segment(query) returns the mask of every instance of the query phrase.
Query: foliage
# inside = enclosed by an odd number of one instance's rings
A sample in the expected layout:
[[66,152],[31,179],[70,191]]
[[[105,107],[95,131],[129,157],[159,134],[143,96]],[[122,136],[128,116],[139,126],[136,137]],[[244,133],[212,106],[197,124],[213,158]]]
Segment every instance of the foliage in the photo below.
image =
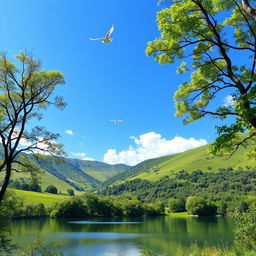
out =
[[242,212],[237,212],[234,214],[235,224],[235,245],[237,249],[237,250],[242,251],[246,254],[246,251],[252,251],[256,252],[256,221],[255,223],[256,215],[256,204],[252,204],[248,210],[241,213]]
[[[171,2],[170,7],[160,10],[157,15],[158,27],[161,32],[160,38],[148,43],[146,54],[154,57],[157,62],[164,64],[181,63],[176,72],[182,73],[190,72],[190,79],[179,86],[174,96],[177,111],[175,115],[179,117],[185,116],[184,124],[190,123],[209,115],[224,121],[230,116],[231,124],[226,123],[217,128],[218,138],[211,148],[213,154],[231,154],[241,146],[252,144],[252,155],[256,154],[256,82],[255,66],[256,48],[256,23],[252,16],[243,9],[241,2],[234,0],[229,1],[225,0],[178,0]],[[218,100],[226,93],[231,99],[231,103],[224,105]]]
[[[113,185],[101,190],[99,194],[104,196],[108,196],[112,195],[121,197],[126,197],[131,196],[135,198],[138,197],[145,202],[151,202],[157,200],[162,200],[166,201],[170,198],[182,199],[191,196],[203,195],[208,198],[211,198],[215,201],[223,200],[228,202],[230,210],[232,212],[232,201],[236,201],[238,196],[247,195],[256,195],[256,171],[252,169],[247,171],[239,170],[227,171],[225,168],[225,171],[217,172],[211,172],[193,171],[191,174],[183,170],[177,173],[172,177],[166,176],[155,182],[151,182],[147,180],[137,179],[127,181],[118,185]],[[238,202],[234,202],[234,206],[238,204]]]
[[175,213],[180,212],[184,212],[185,210],[185,200],[183,199],[170,198],[168,201],[168,204],[169,212]]
[[186,210],[187,210],[189,214],[201,216],[212,216],[216,215],[217,209],[216,205],[208,200],[207,200],[203,198],[194,196],[191,196],[187,198],[186,203]]
[[9,187],[12,188],[23,190],[30,191],[41,192],[41,187],[38,182],[38,180],[36,180],[20,178],[20,179],[13,180],[15,181],[10,180],[10,184]]
[[[33,180],[37,178],[37,173],[40,169],[36,163],[30,159],[30,156],[21,153],[26,152],[31,153],[38,157],[37,152],[49,152],[55,155],[63,154],[62,145],[55,142],[59,135],[48,131],[43,127],[37,126],[27,131],[28,121],[34,118],[40,119],[42,116],[41,111],[52,105],[59,108],[65,107],[62,97],[58,97],[52,98],[56,85],[64,83],[64,77],[59,71],[43,71],[41,62],[36,60],[29,54],[21,52],[16,58],[20,65],[13,63],[7,58],[5,54],[0,54],[0,79],[1,83],[0,88],[0,132],[1,144],[4,154],[4,158],[0,163],[0,172],[4,173],[4,178],[0,193],[0,204],[2,200],[9,183],[10,178],[13,171],[20,172],[26,172],[30,173]],[[26,147],[18,148],[22,140]]]
[[72,189],[67,189],[67,194],[70,196],[75,196],[74,190]]
[[83,199],[78,197],[73,197],[73,198],[62,201],[60,204],[58,204],[56,208],[52,211],[50,216],[52,217],[63,218],[79,218],[88,216],[88,209]]
[[18,209],[22,207],[23,205],[22,199],[18,196],[17,195],[15,192],[8,190],[5,194],[4,198],[0,206],[0,218],[7,217],[11,217],[15,215],[17,213]]
[[142,216],[144,214],[144,210],[142,204],[139,200],[127,200],[122,204],[123,214],[126,216]]
[[87,193],[81,196],[76,196],[69,199],[65,200],[58,204],[56,206],[51,213],[51,217],[55,217],[60,218],[60,217],[71,218],[78,218],[88,216],[141,216],[145,215],[150,216],[158,216],[164,214],[164,209],[163,205],[158,203],[152,204],[143,203],[138,200],[127,200],[129,199],[121,200],[114,200],[110,198],[102,197],[92,194]]
[[49,215],[47,212],[46,208],[45,208],[44,204],[37,204],[33,203],[35,204],[27,204],[22,207],[23,208],[18,208],[16,213],[15,216],[20,217],[45,217]]
[[55,194],[59,193],[58,192],[57,188],[53,185],[49,185],[45,190],[45,192]]

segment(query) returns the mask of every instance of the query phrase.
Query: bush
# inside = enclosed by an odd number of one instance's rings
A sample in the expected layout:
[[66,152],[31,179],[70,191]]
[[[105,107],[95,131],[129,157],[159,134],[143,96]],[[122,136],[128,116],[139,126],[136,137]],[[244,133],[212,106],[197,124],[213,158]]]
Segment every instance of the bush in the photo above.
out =
[[243,251],[246,256],[245,251],[256,251],[256,204],[252,204],[249,209],[245,212],[242,213],[238,211],[234,214],[235,224],[235,244],[236,248],[240,251]]
[[169,212],[174,212],[172,213],[180,212],[184,212],[185,210],[185,200],[180,199],[170,198],[168,201]]
[[189,214],[201,216],[212,216],[216,215],[217,209],[216,205],[212,202],[201,197],[193,196],[189,196],[186,202],[186,208]]
[[59,193],[58,192],[58,191],[56,187],[52,185],[49,185],[45,190],[45,192],[55,194]]
[[18,209],[22,207],[23,206],[23,202],[21,198],[14,192],[9,190],[7,190],[4,196],[4,198],[0,206],[0,218],[5,217],[11,218],[12,217],[17,214]]
[[74,190],[72,189],[67,189],[67,192],[69,196],[75,196]]
[[140,216],[144,215],[144,210],[141,202],[137,200],[127,200],[122,203],[123,213],[123,215],[128,216]]
[[67,218],[77,218],[84,217],[88,216],[88,208],[85,204],[84,200],[83,200],[79,197],[75,197],[70,199],[65,200],[58,204],[56,208],[51,212],[50,217]]

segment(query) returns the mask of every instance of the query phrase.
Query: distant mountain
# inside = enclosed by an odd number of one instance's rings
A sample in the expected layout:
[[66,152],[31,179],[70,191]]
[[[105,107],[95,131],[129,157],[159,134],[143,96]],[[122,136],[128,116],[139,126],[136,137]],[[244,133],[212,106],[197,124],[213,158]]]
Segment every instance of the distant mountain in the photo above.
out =
[[[66,192],[66,190],[71,188],[75,189],[79,191],[89,191],[95,188],[101,184],[109,178],[118,174],[130,168],[130,166],[125,165],[121,164],[115,165],[111,165],[104,163],[96,161],[91,161],[68,158],[60,157],[46,156],[39,160],[33,158],[45,172],[42,174],[41,181],[41,185],[43,190],[49,185],[55,185],[59,191]],[[11,178],[13,180],[21,178],[29,178],[29,174],[25,173],[16,173],[14,172]],[[0,158],[3,158],[3,154],[0,149]],[[0,174],[0,184],[3,177],[3,174]]]
[[76,159],[68,158],[67,161],[76,167],[80,169],[85,173],[96,179],[98,181],[103,182],[112,177],[128,170],[128,169],[132,167],[124,164],[122,164],[110,165],[102,162],[94,161],[89,161]]
[[256,167],[256,161],[253,159],[249,159],[245,157],[246,149],[240,148],[232,157],[227,159],[223,159],[218,157],[211,157],[208,152],[209,144],[198,148],[193,149],[180,153],[157,158],[153,159],[150,159],[140,163],[126,171],[114,176],[103,183],[102,186],[105,187],[109,185],[122,182],[122,183],[135,178],[143,179],[151,181],[156,181],[160,179],[165,176],[169,176],[171,177],[181,170],[184,170],[188,172],[191,172],[195,170],[201,170],[204,172],[217,172],[221,168],[226,168],[230,167],[234,169],[238,169],[241,167],[245,169],[248,167]]
[[92,161],[82,160],[70,158],[58,157],[57,160],[52,157],[48,157],[48,159],[44,160],[39,160],[39,164],[43,169],[69,184],[73,187],[78,190],[85,190],[87,191],[97,187],[99,185],[104,181],[106,181],[108,178],[127,170],[130,167],[126,165],[111,165],[104,163],[96,161]]

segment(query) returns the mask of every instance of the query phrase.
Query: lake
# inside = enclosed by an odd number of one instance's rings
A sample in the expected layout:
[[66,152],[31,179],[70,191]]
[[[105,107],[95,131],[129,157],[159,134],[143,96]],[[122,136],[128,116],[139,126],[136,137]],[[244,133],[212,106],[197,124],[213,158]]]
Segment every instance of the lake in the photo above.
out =
[[213,218],[180,217],[162,216],[161,217],[129,218],[88,218],[81,220],[65,220],[45,219],[23,220],[16,220],[11,222],[11,229],[14,236],[14,241],[22,245],[26,244],[39,236],[41,240],[48,244],[55,241],[60,241],[65,255],[102,256],[112,256],[116,255],[129,256],[137,256],[141,255],[141,251],[146,248],[165,256],[175,256],[175,252],[178,247],[187,247],[196,242],[199,247],[214,246],[218,245],[228,247],[232,245],[233,239],[232,231],[233,229],[233,223],[231,219],[218,217]]

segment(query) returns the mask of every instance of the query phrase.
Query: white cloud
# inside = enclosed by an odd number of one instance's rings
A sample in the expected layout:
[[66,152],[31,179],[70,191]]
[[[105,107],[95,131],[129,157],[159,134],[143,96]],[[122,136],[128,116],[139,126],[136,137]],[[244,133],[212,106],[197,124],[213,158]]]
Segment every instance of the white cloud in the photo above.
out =
[[94,161],[96,160],[90,157],[85,157],[87,158],[83,158],[82,160],[90,161]]
[[70,135],[74,135],[73,131],[71,130],[66,130],[66,132],[65,130],[66,134]]
[[135,142],[135,147],[130,144],[129,148],[118,153],[115,149],[110,149],[105,153],[103,161],[109,164],[116,164],[121,163],[131,165],[135,165],[145,160],[162,156],[181,152],[207,144],[207,142],[205,139],[201,139],[197,140],[193,138],[186,139],[182,137],[176,136],[172,139],[169,140],[154,132],[151,132],[141,135],[137,138],[133,136],[129,137]]
[[233,99],[232,95],[229,95],[225,97],[223,101],[224,102],[223,106],[227,107],[235,105],[234,104],[234,97]]
[[[20,149],[24,149],[30,147],[30,151],[26,151],[26,153],[31,154],[32,152],[45,155],[50,155],[49,149],[50,149],[49,143],[53,144],[51,145],[57,144],[57,142],[53,140],[47,140],[47,141],[42,137],[37,137],[37,141],[36,142],[34,141],[32,142],[26,138],[22,137],[21,137],[18,148]],[[14,144],[16,141],[16,137],[20,131],[20,129],[16,127],[13,133],[13,137],[12,139]]]
[[71,152],[71,156],[72,155],[76,157],[84,157],[87,155],[83,152]]

